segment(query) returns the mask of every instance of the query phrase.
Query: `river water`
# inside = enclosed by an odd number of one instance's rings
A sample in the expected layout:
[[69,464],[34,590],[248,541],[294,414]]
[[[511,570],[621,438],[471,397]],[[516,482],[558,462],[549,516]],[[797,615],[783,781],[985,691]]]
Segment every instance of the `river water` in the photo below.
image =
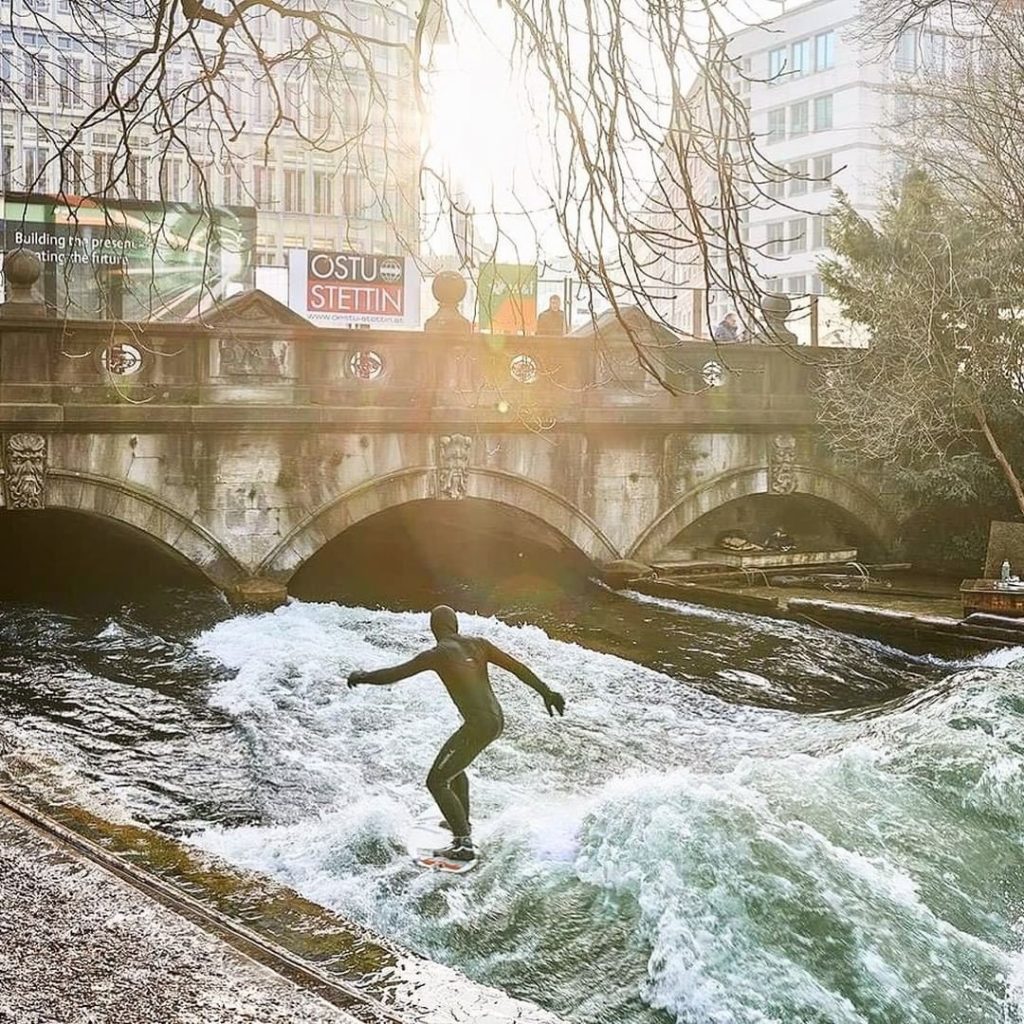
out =
[[[499,671],[494,673],[508,728],[470,773],[482,864],[461,880],[420,873],[407,862],[405,833],[430,805],[422,783],[435,751],[458,722],[438,680],[423,676],[392,687],[348,690],[341,682],[351,669],[390,665],[429,643],[425,613],[298,600],[269,614],[236,615],[208,591],[152,586],[125,600],[74,602],[38,598],[0,605],[0,713],[6,723],[136,817],[238,864],[264,873],[408,946],[577,1022],[724,1024],[926,1024],[1007,1024],[1024,1019],[1024,671],[1011,665],[1020,650],[961,664],[911,656],[872,642],[791,624],[619,594],[587,584],[540,600],[497,601],[492,614],[463,616],[462,629],[488,637],[526,662],[568,699],[565,719],[549,719],[533,692]],[[410,596],[392,607],[428,605]]]

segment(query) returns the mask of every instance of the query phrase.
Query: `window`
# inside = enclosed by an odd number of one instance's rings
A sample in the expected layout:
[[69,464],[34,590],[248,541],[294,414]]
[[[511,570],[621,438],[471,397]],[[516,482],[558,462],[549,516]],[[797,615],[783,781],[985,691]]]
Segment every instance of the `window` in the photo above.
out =
[[191,167],[190,174],[192,202],[197,205],[202,205],[213,197],[214,186],[212,164],[207,161]]
[[787,278],[786,289],[789,295],[800,296],[807,294],[807,280],[805,275],[798,275]]
[[819,249],[828,247],[829,215],[819,215],[812,218],[812,245],[814,249]]
[[786,47],[781,47],[769,51],[769,68],[768,73],[769,79],[776,79],[786,70]]
[[93,78],[92,103],[93,107],[101,107],[106,97],[109,86],[106,69],[104,65],[97,61],[93,61]]
[[334,214],[333,191],[333,175],[326,171],[313,171],[313,213],[318,214]]
[[270,248],[263,248],[261,247],[256,249],[256,266],[274,266],[277,262],[276,250]]
[[809,290],[810,294],[818,296],[825,295],[826,291],[820,276],[817,273],[810,276],[810,286]]
[[784,198],[785,194],[785,178],[779,174],[778,176],[774,175],[766,180],[765,193],[770,197],[776,199]]
[[312,90],[312,129],[315,134],[321,135],[327,132],[332,126],[331,107],[328,94],[318,85],[313,85]]
[[65,56],[61,67],[60,84],[60,104],[63,109],[78,108],[82,105],[82,99],[80,88],[83,77],[83,61],[79,58]]
[[946,71],[947,57],[947,38],[943,34],[934,32],[923,32],[921,38],[921,65],[931,71],[942,73]]
[[791,47],[791,70],[794,75],[808,74],[811,70],[811,43],[810,39],[805,39],[793,43]]
[[149,200],[149,165],[150,161],[148,156],[139,156],[130,158],[127,166],[128,186],[132,197],[141,200]]
[[281,100],[284,118],[297,126],[300,124],[301,104],[302,91],[300,82],[289,80],[285,84]]
[[776,294],[783,292],[783,282],[781,278],[774,277],[766,280],[766,292]]
[[93,183],[92,187],[95,192],[102,194],[110,190],[111,186],[110,180],[112,171],[112,154],[102,150],[93,150],[92,157],[92,171]]
[[13,147],[9,145],[4,145],[0,151],[0,189],[6,192],[13,190],[12,174],[13,152]]
[[249,197],[246,187],[244,168],[232,164],[224,171],[224,199],[227,204],[240,205],[247,205]]
[[788,241],[788,253],[794,253],[803,252],[807,250],[807,226],[805,217],[791,219],[788,223],[787,229]]
[[0,51],[0,95],[11,93],[17,89],[17,84],[14,79],[15,69],[15,64],[12,50],[5,49]]
[[276,109],[276,102],[268,80],[260,80],[254,84],[254,120],[257,125],[269,125],[273,120]]
[[833,68],[835,64],[835,34],[833,30],[816,35],[815,40],[815,71],[821,71]]
[[183,169],[181,160],[164,156],[159,171],[159,180],[160,198],[170,201],[181,201],[183,197]]
[[344,212],[350,215],[360,215],[362,211],[361,185],[359,177],[354,174],[345,174],[343,178],[343,202]]
[[752,58],[745,57],[741,60],[733,60],[729,70],[730,79],[733,83],[736,90],[740,95],[745,96],[749,95],[751,87],[752,69]]
[[789,192],[790,196],[804,195],[808,190],[808,160],[801,160],[793,162],[788,165],[788,170],[790,175]]
[[894,64],[897,70],[906,71],[914,71],[917,65],[917,43],[916,34],[912,31],[904,31],[899,37],[894,54]]
[[254,203],[258,208],[265,209],[273,207],[275,200],[274,191],[274,169],[267,166],[255,166],[254,171]]
[[247,84],[237,75],[227,75],[224,84],[224,90],[229,111],[234,119],[238,122],[245,121],[249,113],[250,101],[252,94]]
[[782,255],[784,251],[785,226],[785,222],[774,222],[767,225],[767,243],[765,247],[765,251],[767,255]]
[[832,129],[833,125],[833,96],[831,94],[818,97],[814,100],[814,128],[815,132]]
[[60,186],[63,191],[70,194],[81,195],[86,192],[86,185],[84,175],[84,160],[81,152],[74,149],[63,150],[60,156],[61,172],[61,179]]
[[349,90],[345,95],[344,100],[344,122],[347,129],[353,131],[362,123],[361,114],[361,103],[360,96]]
[[786,111],[784,107],[768,110],[768,122],[767,141],[774,141],[784,139],[786,132]]
[[48,190],[48,181],[47,166],[49,158],[48,150],[42,147],[26,147],[23,151],[23,184],[27,190],[44,192]]
[[39,54],[25,53],[24,58],[24,98],[27,103],[43,104],[47,102],[47,79],[45,59]]
[[790,136],[796,136],[807,134],[809,127],[808,123],[809,107],[808,101],[804,101],[794,104],[790,108]]
[[290,169],[284,170],[284,211],[289,212],[305,212],[306,205],[305,186],[305,171],[301,169]]
[[831,177],[833,170],[832,154],[826,154],[813,159],[813,187],[814,191],[826,191],[832,188],[832,184]]

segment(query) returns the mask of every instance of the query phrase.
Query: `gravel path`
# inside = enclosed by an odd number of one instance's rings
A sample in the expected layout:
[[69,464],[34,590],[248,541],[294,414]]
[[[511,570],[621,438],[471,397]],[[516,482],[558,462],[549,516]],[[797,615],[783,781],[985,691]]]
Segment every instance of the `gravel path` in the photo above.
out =
[[353,1024],[354,1018],[265,969],[183,919],[95,867],[72,860],[42,838],[0,815],[0,1024],[233,1024],[243,1022],[258,1024]]

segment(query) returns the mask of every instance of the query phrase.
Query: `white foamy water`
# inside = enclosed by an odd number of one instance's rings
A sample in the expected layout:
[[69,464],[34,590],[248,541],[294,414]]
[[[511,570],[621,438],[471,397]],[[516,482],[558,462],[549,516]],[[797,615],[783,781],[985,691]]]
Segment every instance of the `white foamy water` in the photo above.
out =
[[[1019,938],[1014,929],[1024,906],[1023,672],[1011,667],[980,663],[880,713],[832,718],[737,706],[632,662],[551,639],[541,630],[462,615],[462,630],[487,637],[525,661],[568,699],[566,718],[549,720],[538,697],[512,677],[494,669],[495,689],[506,711],[507,731],[471,768],[473,815],[484,858],[476,871],[457,881],[419,872],[408,863],[404,834],[430,804],[422,782],[438,748],[459,721],[438,680],[429,674],[388,687],[345,688],[347,672],[401,661],[430,643],[426,616],[294,602],[270,614],[230,619],[201,635],[198,648],[236,674],[214,686],[210,700],[233,719],[248,745],[259,825],[206,830],[195,841],[237,864],[265,871],[308,896],[484,980],[580,1021],[679,1021],[688,1024],[1005,1022],[1020,996]],[[771,686],[775,662],[731,669],[753,687]]]

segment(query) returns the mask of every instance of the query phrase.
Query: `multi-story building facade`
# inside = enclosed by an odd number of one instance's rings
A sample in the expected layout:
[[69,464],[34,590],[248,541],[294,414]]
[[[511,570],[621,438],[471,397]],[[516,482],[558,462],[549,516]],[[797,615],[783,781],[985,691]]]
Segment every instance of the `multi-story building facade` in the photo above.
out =
[[[902,158],[891,128],[900,111],[903,81],[924,65],[940,65],[947,47],[944,32],[916,30],[905,35],[892,53],[873,41],[855,3],[850,0],[807,0],[764,23],[735,32],[728,49],[732,86],[748,105],[749,127],[762,160],[740,215],[743,220],[742,237],[755,276],[765,291],[786,293],[796,299],[798,335],[800,307],[808,308],[808,297],[823,294],[817,263],[828,254],[828,214],[836,187],[844,190],[857,210],[870,217],[878,208],[884,191],[897,178]],[[680,260],[671,272],[676,289],[665,287],[659,308],[667,321],[684,331],[694,330],[692,297],[684,293],[686,288],[710,289],[705,329],[737,304],[735,297],[713,283],[726,274],[706,274],[702,262]],[[710,205],[718,184],[713,172],[704,167],[703,175]],[[766,162],[779,169],[778,174],[762,173]],[[697,97],[705,86],[698,80],[693,92]],[[710,256],[724,264],[725,252]]]
[[[419,236],[418,181],[420,134],[407,47],[414,34],[418,0],[400,0],[387,8],[358,0],[337,0],[347,22],[371,40],[346,53],[337,47],[322,71],[306,52],[293,62],[280,57],[300,48],[290,34],[303,31],[303,22],[266,13],[250,24],[266,62],[256,58],[252,47],[230,48],[211,91],[218,95],[196,105],[206,53],[215,62],[220,48],[218,25],[197,21],[179,45],[168,50],[158,88],[174,115],[160,118],[160,126],[148,131],[146,118],[131,118],[129,146],[118,117],[100,118],[84,130],[73,131],[88,113],[103,105],[112,87],[130,96],[139,79],[130,73],[116,86],[112,80],[153,27],[143,0],[94,5],[93,18],[81,17],[82,0],[18,0],[0,14],[0,185],[4,191],[256,207],[255,263],[282,266],[290,248],[350,249],[381,254],[415,250]],[[58,157],[59,141],[74,135],[74,145]],[[147,74],[145,63],[134,74]]]

